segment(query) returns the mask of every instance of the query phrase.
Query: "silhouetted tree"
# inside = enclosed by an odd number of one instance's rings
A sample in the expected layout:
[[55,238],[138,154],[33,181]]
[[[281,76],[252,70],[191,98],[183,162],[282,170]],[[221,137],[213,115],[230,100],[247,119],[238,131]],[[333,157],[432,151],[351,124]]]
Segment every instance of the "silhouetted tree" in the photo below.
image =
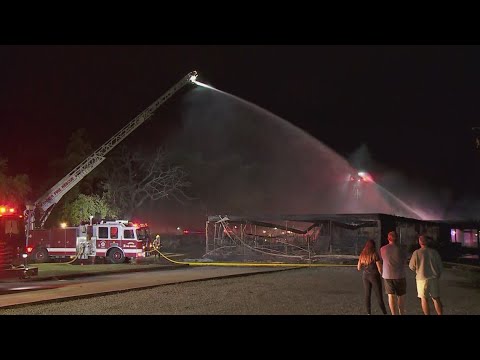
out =
[[120,209],[121,214],[127,218],[131,218],[135,210],[144,204],[145,201],[150,200],[154,201],[166,198],[173,198],[181,202],[190,198],[184,191],[191,185],[187,178],[187,174],[183,167],[170,164],[165,149],[158,149],[150,154],[144,154],[139,151],[129,152],[126,147],[122,147],[114,156],[110,158],[104,169],[106,178],[105,185],[106,196],[111,206]]

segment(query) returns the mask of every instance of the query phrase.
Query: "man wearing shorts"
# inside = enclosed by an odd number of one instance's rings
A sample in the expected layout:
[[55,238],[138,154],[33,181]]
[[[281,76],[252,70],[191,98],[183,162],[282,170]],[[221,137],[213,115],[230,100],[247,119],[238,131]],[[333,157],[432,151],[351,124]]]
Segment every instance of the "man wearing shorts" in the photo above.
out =
[[418,238],[420,249],[414,251],[410,260],[409,267],[411,270],[416,272],[416,280],[418,296],[421,300],[421,304],[424,315],[430,315],[429,301],[427,299],[432,298],[437,315],[443,315],[443,306],[440,300],[439,281],[440,276],[443,270],[443,265],[439,253],[434,249],[427,247],[427,238],[423,235]]
[[388,232],[388,244],[380,248],[380,253],[383,263],[383,267],[382,276],[384,280],[385,290],[388,296],[389,306],[392,315],[404,315],[405,313],[406,276],[405,271],[405,267],[407,263],[407,254],[405,250],[397,244],[397,237],[395,231]]

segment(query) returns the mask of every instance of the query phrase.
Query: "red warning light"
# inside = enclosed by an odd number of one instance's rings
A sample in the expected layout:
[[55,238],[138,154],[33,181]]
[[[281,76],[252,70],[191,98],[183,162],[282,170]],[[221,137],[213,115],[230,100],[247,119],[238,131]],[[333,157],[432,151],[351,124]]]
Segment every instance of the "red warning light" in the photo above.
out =
[[15,208],[3,205],[1,206],[0,207],[0,215],[3,214],[14,214],[16,212]]
[[31,253],[33,249],[33,247],[29,247],[31,246],[27,247],[26,251],[28,252],[26,253]]

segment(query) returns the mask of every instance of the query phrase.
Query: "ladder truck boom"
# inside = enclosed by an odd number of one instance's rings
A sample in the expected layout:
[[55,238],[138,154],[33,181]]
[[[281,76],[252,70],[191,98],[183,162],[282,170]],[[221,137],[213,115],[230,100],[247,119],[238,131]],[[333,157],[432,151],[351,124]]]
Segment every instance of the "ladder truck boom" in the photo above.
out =
[[[182,88],[189,83],[195,83],[197,72],[193,71],[188,74],[184,77],[153,103],[120,130],[86,159],[71,171],[62,179],[38,199],[34,204],[34,208],[39,209],[41,215],[39,222],[42,228],[46,220],[52,211],[55,204],[72,188],[101,163],[105,160],[106,154],[122,141],[138,127],[152,116],[157,109],[173,95]],[[33,211],[30,211],[29,217],[30,221],[30,229],[34,227],[33,216]]]

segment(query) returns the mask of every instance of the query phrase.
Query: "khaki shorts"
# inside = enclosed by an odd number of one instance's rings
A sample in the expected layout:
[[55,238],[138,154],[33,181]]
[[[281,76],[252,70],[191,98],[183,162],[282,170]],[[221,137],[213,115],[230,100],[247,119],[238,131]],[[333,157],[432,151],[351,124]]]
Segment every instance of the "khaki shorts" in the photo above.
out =
[[421,280],[416,280],[417,289],[418,297],[421,298],[430,298],[428,297],[436,298],[440,298],[439,281],[436,277],[431,279]]

